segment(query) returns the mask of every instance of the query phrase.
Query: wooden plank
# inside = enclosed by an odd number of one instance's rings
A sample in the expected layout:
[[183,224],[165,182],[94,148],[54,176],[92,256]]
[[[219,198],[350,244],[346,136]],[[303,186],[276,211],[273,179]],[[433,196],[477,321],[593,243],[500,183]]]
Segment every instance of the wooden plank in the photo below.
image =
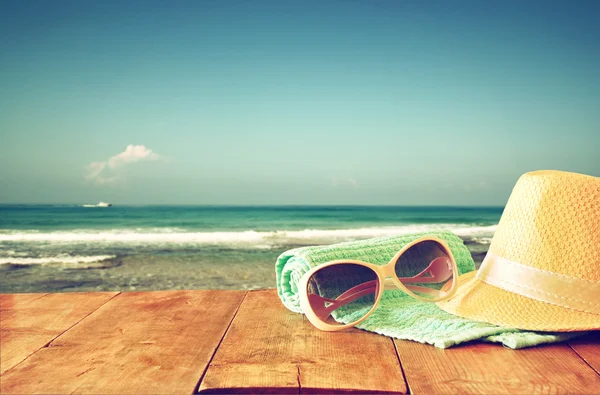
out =
[[67,332],[14,368],[10,370],[2,377],[1,393],[65,393],[140,394],[192,393],[244,296],[246,291],[164,291],[150,292],[121,293]]
[[117,291],[106,293],[81,293],[59,294],[0,294],[0,343],[2,352],[0,354],[0,375],[15,366],[91,313],[116,295]]
[[392,339],[355,329],[338,332],[323,332],[313,327],[302,315],[290,312],[283,306],[274,290],[250,292],[242,304],[206,373],[199,387],[199,393],[250,393],[267,392],[286,393],[311,392],[355,392],[363,393],[374,392],[381,393],[385,392],[406,393],[406,387]]
[[590,366],[600,375],[600,332],[591,332],[589,335],[575,339],[569,342],[570,347]]
[[397,348],[411,393],[420,394],[474,393],[513,394],[564,394],[568,393],[587,394],[597,394],[600,387],[600,377],[565,344],[548,345],[518,350],[505,349],[500,345],[477,343],[444,350],[413,342],[396,340]]
[[23,293],[21,294],[0,294],[0,311],[7,310],[11,310],[23,308],[26,305],[32,301],[43,297],[49,294],[45,293]]

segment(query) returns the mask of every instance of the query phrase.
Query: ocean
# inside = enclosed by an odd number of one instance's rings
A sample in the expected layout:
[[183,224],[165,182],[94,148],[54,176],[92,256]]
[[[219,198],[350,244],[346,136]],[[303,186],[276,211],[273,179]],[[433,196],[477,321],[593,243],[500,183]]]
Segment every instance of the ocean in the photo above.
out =
[[463,238],[478,265],[486,252],[502,212],[503,207],[334,207],[298,206],[280,207],[164,206],[115,206],[107,208],[94,208],[71,205],[0,205],[0,293],[92,291],[129,291],[179,289],[254,289],[275,287],[275,259],[289,248],[441,229],[452,231]]

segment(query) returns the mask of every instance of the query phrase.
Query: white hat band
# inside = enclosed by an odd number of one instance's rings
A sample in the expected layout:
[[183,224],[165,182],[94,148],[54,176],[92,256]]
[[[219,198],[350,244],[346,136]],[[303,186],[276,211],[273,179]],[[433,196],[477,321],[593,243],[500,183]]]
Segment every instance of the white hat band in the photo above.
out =
[[488,252],[477,273],[476,278],[486,283],[508,291],[540,301],[593,314],[600,314],[600,283],[583,279],[542,270],[503,258]]

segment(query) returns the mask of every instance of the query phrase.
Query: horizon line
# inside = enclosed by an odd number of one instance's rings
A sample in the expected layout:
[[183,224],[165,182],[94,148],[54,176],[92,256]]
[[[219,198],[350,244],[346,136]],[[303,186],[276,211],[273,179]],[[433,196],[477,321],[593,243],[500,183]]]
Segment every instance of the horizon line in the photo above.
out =
[[[135,203],[113,204],[111,208],[120,207],[155,207],[160,206],[183,207],[210,207],[233,208],[257,208],[280,207],[290,208],[297,207],[331,208],[338,207],[345,207],[349,208],[353,207],[408,208],[504,208],[506,205],[413,205],[401,205],[379,204],[210,204],[166,203]],[[81,207],[84,203],[24,203],[0,202],[0,206],[74,206]]]

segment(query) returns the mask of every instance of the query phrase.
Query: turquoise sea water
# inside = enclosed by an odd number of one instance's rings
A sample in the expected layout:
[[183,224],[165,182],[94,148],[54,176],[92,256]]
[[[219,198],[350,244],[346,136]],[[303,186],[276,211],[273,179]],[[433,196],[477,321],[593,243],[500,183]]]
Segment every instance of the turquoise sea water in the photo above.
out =
[[38,206],[22,205],[0,205],[0,292],[53,292],[107,290],[209,289],[251,289],[275,286],[274,262],[277,256],[287,249],[299,246],[321,244],[447,228],[462,237],[473,253],[476,261],[480,261],[488,246],[503,208],[407,207],[204,207],[178,206],[118,206],[106,208],[88,208],[71,205]]

